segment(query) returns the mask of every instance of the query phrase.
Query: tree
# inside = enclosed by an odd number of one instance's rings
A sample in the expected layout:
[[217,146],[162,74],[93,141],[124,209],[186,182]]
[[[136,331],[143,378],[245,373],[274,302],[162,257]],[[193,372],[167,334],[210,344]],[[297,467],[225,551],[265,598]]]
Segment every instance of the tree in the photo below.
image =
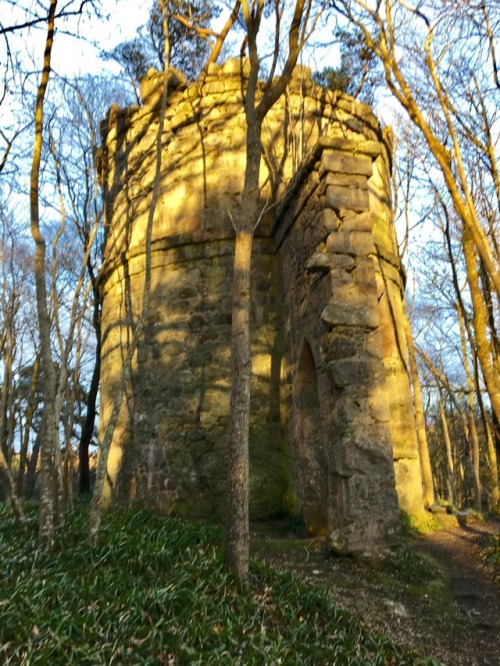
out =
[[497,157],[492,135],[499,93],[494,34],[493,28],[500,20],[498,3],[480,0],[478,7],[483,19],[480,23],[465,0],[455,3],[451,12],[447,0],[426,0],[414,7],[399,0],[384,0],[373,5],[365,0],[331,0],[330,4],[360,33],[366,46],[382,64],[387,86],[417,127],[433,158],[435,167],[441,176],[458,219],[469,234],[490,277],[496,294],[500,297],[500,270],[490,234],[491,225],[487,225],[474,199],[474,184],[470,181],[467,166],[468,158],[473,155],[487,171],[496,202],[500,200],[500,182]]
[[381,69],[373,53],[365,46],[358,31],[351,33],[345,30],[338,30],[335,36],[340,43],[340,65],[336,68],[329,66],[317,73],[314,78],[321,86],[334,90],[342,91],[373,107],[377,89],[380,89],[383,76]]
[[[40,221],[40,175],[45,124],[44,119],[45,102],[51,69],[51,60],[58,4],[57,0],[51,0],[46,21],[47,28],[43,61],[43,67],[37,89],[34,117],[34,132],[33,151],[30,176],[30,229],[35,246],[34,269],[38,326],[40,345],[41,368],[44,377],[43,390],[43,411],[41,431],[41,456],[40,542],[44,545],[49,545],[53,542],[55,525],[61,513],[60,498],[61,489],[58,480],[60,471],[58,441],[58,430],[59,416],[56,409],[60,402],[51,342],[51,320],[49,311],[46,278],[47,267],[46,244]],[[79,10],[81,12],[85,3],[81,3]]]
[[[258,39],[266,7],[264,0],[243,1],[241,5],[245,29],[245,45],[248,51],[249,69],[245,100],[246,136],[246,155],[244,183],[239,210],[232,218],[235,234],[231,347],[231,376],[229,442],[229,488],[224,551],[226,565],[241,583],[245,584],[248,578],[249,542],[249,520],[248,509],[249,487],[249,460],[248,456],[251,366],[249,324],[250,302],[250,273],[253,235],[268,206],[262,201],[259,174],[262,155],[262,126],[268,112],[285,91],[300,54],[323,10],[323,5],[312,0],[296,0],[286,32],[287,48],[282,56],[281,49],[285,3],[279,0],[267,4],[274,17],[274,48],[267,78],[260,94],[258,81],[262,63],[259,53]],[[284,61],[280,75],[276,75],[281,56]]]
[[168,94],[169,79],[168,74],[169,67],[170,47],[168,19],[170,15],[169,10],[169,0],[161,0],[161,8],[163,20],[164,40],[164,73],[159,113],[159,120],[156,138],[155,168],[151,203],[149,207],[145,243],[145,262],[144,279],[141,310],[135,323],[130,341],[124,361],[118,388],[113,404],[112,411],[103,439],[100,443],[99,458],[91,507],[89,526],[89,542],[94,545],[97,540],[100,526],[103,498],[103,493],[109,453],[114,430],[119,416],[122,400],[128,383],[130,379],[132,360],[142,336],[149,308],[151,281],[151,245],[153,222],[160,191],[160,182],[162,147],[162,138]]
[[41,363],[44,375],[44,405],[42,427],[41,466],[40,535],[41,544],[48,545],[53,542],[55,523],[57,517],[55,469],[55,449],[57,422],[54,407],[56,392],[56,382],[50,336],[50,320],[47,305],[47,297],[45,277],[46,265],[46,244],[40,228],[39,197],[39,184],[43,137],[44,119],[43,115],[45,98],[51,67],[51,55],[54,35],[57,0],[51,0],[47,22],[47,32],[42,73],[38,89],[35,111],[35,133],[30,183],[30,227],[35,246],[35,270],[36,299],[41,350]]
[[[170,65],[179,69],[191,80],[198,76],[211,51],[210,44],[207,40],[208,35],[215,34],[209,28],[211,22],[219,16],[220,10],[217,5],[207,0],[170,0],[168,26],[171,46]],[[105,58],[116,60],[124,69],[134,87],[146,74],[151,67],[164,71],[165,63],[163,19],[162,12],[162,2],[155,1],[151,7],[148,22],[139,28],[137,37],[120,44],[108,54],[103,54]]]

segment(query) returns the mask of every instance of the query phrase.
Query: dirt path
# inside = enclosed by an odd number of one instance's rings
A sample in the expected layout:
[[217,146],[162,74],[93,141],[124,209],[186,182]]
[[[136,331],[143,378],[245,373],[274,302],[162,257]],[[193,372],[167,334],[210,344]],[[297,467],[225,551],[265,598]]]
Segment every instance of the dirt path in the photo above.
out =
[[385,634],[394,642],[424,655],[431,656],[446,666],[500,666],[500,584],[494,583],[491,575],[482,564],[480,550],[490,535],[500,532],[500,521],[477,521],[462,529],[454,520],[444,520],[444,529],[430,535],[411,538],[404,547],[388,559],[364,561],[329,556],[320,542],[280,537],[258,531],[254,539],[254,552],[279,566],[291,569],[322,589],[328,589],[339,604],[362,618],[371,630]]
[[451,525],[440,531],[420,539],[417,545],[422,551],[426,552],[440,562],[450,581],[455,609],[464,622],[450,623],[449,643],[456,660],[447,663],[464,664],[472,666],[493,666],[500,665],[500,586],[493,582],[491,574],[484,566],[480,557],[480,549],[486,545],[490,536],[500,532],[500,523],[496,521],[476,521],[464,527]]

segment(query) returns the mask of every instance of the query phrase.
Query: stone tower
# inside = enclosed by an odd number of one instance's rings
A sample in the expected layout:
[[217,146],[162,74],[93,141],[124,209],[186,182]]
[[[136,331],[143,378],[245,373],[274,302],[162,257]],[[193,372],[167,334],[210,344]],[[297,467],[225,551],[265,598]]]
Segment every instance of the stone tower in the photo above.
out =
[[[329,534],[340,551],[355,551],[383,544],[395,529],[398,508],[416,514],[424,507],[403,330],[404,280],[393,225],[390,188],[391,138],[389,130],[382,130],[369,108],[340,93],[325,90],[311,81],[309,69],[298,67],[285,95],[270,111],[263,129],[262,200],[272,203],[256,231],[252,267],[252,402],[250,426],[251,517],[260,518],[291,512],[300,513],[310,534]],[[108,461],[107,499],[147,502],[180,515],[207,517],[222,515],[225,501],[233,245],[232,212],[242,189],[245,160],[245,120],[243,104],[248,63],[233,58],[220,67],[213,64],[203,85],[187,85],[181,73],[170,70],[168,104],[161,144],[160,194],[153,219],[150,302],[146,326],[134,359]],[[152,196],[163,75],[150,70],[141,87],[142,105],[122,110],[112,108],[103,124],[102,175],[107,204],[105,256],[100,282],[103,298],[100,432],[107,427],[125,356],[143,298],[146,227]]]

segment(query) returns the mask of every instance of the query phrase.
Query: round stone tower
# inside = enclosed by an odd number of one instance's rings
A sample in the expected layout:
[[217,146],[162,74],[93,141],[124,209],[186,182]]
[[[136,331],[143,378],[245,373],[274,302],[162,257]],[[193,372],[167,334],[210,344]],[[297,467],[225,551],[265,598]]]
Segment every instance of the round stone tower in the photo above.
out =
[[[256,230],[252,270],[252,400],[250,428],[251,514],[255,518],[299,511],[311,533],[332,535],[340,550],[354,550],[385,541],[395,528],[398,506],[414,514],[422,509],[422,492],[402,321],[404,304],[402,272],[393,225],[390,190],[391,147],[389,131],[383,131],[369,109],[345,95],[325,90],[311,80],[309,69],[298,67],[285,94],[269,113],[263,127],[262,201],[269,209]],[[104,263],[100,279],[103,300],[100,432],[108,426],[118,385],[124,380],[123,365],[144,299],[145,252],[148,216],[152,214],[149,302],[145,326],[134,357],[110,451],[106,492],[109,499],[146,502],[183,515],[219,517],[224,511],[229,398],[231,298],[235,202],[241,194],[245,167],[245,117],[243,105],[248,63],[233,58],[220,67],[213,64],[203,85],[187,85],[183,76],[172,69],[168,74],[168,102],[161,139],[160,172],[156,166],[160,100],[164,75],[150,70],[141,87],[142,105],[124,109],[111,108],[103,127],[102,174],[107,207]],[[159,195],[152,211],[154,176],[158,175]]]

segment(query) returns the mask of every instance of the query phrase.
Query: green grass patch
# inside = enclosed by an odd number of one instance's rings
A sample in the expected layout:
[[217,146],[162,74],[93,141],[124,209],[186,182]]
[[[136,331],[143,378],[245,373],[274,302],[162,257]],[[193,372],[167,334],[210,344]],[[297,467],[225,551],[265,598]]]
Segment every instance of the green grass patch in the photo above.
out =
[[355,617],[339,609],[328,595],[320,593],[291,575],[253,560],[250,588],[241,593],[223,568],[220,547],[221,537],[217,527],[163,517],[144,511],[108,513],[104,518],[99,546],[91,548],[87,545],[87,510],[79,510],[69,515],[58,531],[55,547],[50,553],[38,550],[35,510],[29,509],[29,533],[21,534],[7,508],[0,505],[0,546],[3,560],[0,575],[0,664],[17,666],[75,664],[79,666],[217,664],[291,664],[382,665],[429,664],[436,663],[401,651],[384,638],[371,635]]
[[419,517],[413,516],[401,510],[400,515],[400,524],[401,534],[406,537],[408,537],[429,534],[443,529],[438,519],[431,514],[427,515],[423,514]]

